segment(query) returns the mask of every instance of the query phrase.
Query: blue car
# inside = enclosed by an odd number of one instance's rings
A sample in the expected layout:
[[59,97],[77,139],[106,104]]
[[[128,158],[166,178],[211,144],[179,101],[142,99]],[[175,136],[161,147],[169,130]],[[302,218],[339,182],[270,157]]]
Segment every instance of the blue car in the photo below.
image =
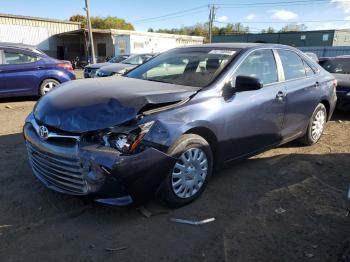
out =
[[190,203],[203,192],[214,170],[229,163],[258,153],[296,139],[307,145],[312,145],[318,142],[328,121],[332,115],[336,102],[336,82],[333,76],[297,49],[282,45],[225,43],[176,48],[161,54],[134,69],[124,76],[88,79],[73,81],[63,85],[40,99],[26,120],[24,132],[29,159],[34,175],[49,188],[62,193],[89,198],[103,204],[123,205],[139,203],[154,195],[170,206],[177,207]]
[[31,47],[16,45],[0,45],[0,97],[23,96],[43,96],[61,83],[75,79],[72,66],[69,61],[63,61],[52,58],[37,49]]

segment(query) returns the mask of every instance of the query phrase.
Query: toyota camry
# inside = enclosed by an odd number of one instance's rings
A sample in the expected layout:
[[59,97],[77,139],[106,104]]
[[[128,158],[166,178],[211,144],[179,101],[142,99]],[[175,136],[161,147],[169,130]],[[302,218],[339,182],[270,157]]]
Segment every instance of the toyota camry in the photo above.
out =
[[223,165],[261,152],[296,139],[307,145],[318,143],[326,124],[333,112],[336,101],[336,83],[334,77],[297,49],[282,45],[225,43],[176,48],[161,54],[119,78],[102,78],[74,81],[63,84],[40,99],[25,122],[24,133],[31,167],[35,176],[50,189],[63,193],[92,199],[101,203],[115,205],[125,205],[140,203],[153,195],[172,207],[188,204],[203,193],[214,171]]

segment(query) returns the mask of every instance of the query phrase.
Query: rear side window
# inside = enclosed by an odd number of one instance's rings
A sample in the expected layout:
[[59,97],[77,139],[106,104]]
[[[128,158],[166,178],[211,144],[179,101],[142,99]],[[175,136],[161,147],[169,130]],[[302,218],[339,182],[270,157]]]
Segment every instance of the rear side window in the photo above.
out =
[[304,64],[302,60],[299,55],[292,51],[286,50],[278,50],[278,52],[282,62],[284,72],[285,80],[289,80],[294,79],[301,78],[306,76]]
[[3,64],[20,64],[31,63],[35,62],[39,60],[38,57],[29,55],[27,54],[16,52],[4,51],[4,59]]
[[273,83],[278,81],[278,77],[277,68],[274,56],[272,50],[268,49],[264,49],[262,50],[258,50],[253,52],[249,55],[247,57],[238,68],[234,73],[233,78],[240,76],[249,76],[257,78],[263,82],[263,84],[268,84]]

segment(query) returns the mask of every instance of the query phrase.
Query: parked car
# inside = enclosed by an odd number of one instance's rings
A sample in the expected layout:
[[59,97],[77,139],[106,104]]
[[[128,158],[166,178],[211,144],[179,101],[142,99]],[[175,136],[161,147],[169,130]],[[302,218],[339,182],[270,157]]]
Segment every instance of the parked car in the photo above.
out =
[[52,190],[73,195],[89,197],[100,203],[122,205],[141,202],[154,194],[171,207],[189,204],[203,192],[213,172],[214,168],[258,153],[299,138],[305,145],[312,145],[318,142],[325,127],[333,112],[336,101],[334,77],[297,49],[282,45],[225,43],[176,48],[161,54],[136,68],[123,77],[72,81],[62,86],[41,99],[25,121],[24,132],[30,163],[36,177]]
[[330,58],[325,58],[319,63],[324,69],[333,74],[338,83],[337,86],[337,98],[338,96],[337,108],[344,110],[350,110],[350,56],[340,56],[336,57]]
[[114,75],[121,75],[140,65],[144,63],[156,55],[154,54],[136,54],[138,55],[133,55],[128,58],[125,60],[119,63],[107,65],[100,68],[96,73],[96,77],[106,77]]
[[319,59],[317,55],[315,53],[311,52],[304,52],[305,54],[306,55],[316,62],[319,63]]
[[104,66],[110,65],[112,63],[119,63],[131,56],[129,54],[125,54],[123,55],[119,55],[112,57],[109,61],[101,63],[91,64],[85,67],[84,70],[84,78],[90,78],[95,77],[96,73],[97,70]]
[[6,45],[0,44],[0,97],[21,96],[29,96],[44,95],[60,84],[67,81],[75,79],[71,63],[68,61],[63,61],[52,58],[40,51],[32,47],[21,45]]

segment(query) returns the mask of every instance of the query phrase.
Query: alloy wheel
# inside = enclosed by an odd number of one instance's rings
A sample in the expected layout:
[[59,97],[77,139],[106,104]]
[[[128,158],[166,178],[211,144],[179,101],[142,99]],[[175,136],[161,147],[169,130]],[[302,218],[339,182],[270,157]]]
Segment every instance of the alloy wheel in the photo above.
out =
[[45,84],[42,89],[44,94],[48,93],[49,92],[58,85],[56,82],[51,81],[46,83]]
[[186,151],[182,153],[175,165],[173,169],[171,182],[172,184],[172,189],[176,196],[180,198],[189,198],[196,194],[200,189],[203,185],[207,176],[208,170],[208,160],[206,154],[202,149],[198,148],[191,148]]
[[321,110],[319,110],[316,114],[314,118],[312,123],[311,134],[312,137],[315,141],[319,139],[323,132],[326,121],[326,115],[325,111]]

